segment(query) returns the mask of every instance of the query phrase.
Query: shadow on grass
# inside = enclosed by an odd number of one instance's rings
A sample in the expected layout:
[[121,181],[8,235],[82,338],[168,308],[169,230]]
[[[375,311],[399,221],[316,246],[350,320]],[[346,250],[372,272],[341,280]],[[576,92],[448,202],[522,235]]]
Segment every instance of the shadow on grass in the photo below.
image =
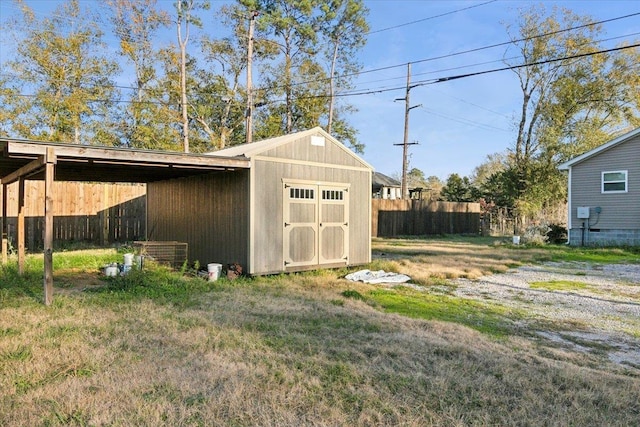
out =
[[24,274],[20,275],[16,264],[10,264],[0,267],[0,302],[5,306],[19,304],[19,301],[24,298],[39,302],[43,300],[44,291],[43,290],[43,275],[42,271],[38,271],[30,268],[25,270]]

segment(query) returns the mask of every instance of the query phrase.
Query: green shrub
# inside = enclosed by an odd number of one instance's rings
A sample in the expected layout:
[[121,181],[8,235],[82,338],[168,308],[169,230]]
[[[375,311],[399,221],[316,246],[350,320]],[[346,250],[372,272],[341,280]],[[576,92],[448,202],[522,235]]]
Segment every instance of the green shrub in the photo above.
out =
[[353,290],[346,290],[341,293],[343,297],[348,298],[359,300],[365,300],[364,296],[357,291]]
[[547,242],[554,244],[559,244],[566,243],[568,239],[568,233],[567,228],[562,225],[558,224],[549,224],[549,230],[546,235],[547,235]]

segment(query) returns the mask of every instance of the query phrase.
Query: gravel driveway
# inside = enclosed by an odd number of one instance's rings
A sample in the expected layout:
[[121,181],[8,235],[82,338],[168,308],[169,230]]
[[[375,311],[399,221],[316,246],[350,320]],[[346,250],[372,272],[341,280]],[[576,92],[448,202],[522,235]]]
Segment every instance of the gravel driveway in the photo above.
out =
[[[501,274],[486,276],[474,280],[458,279],[452,281],[456,286],[455,294],[460,297],[487,301],[520,310],[525,313],[521,326],[535,332],[541,341],[545,341],[555,347],[587,354],[603,356],[616,363],[640,369],[640,265],[626,264],[596,265],[577,263],[548,263],[541,265],[520,267]],[[544,285],[558,289],[557,282],[569,284],[570,290],[545,290]],[[539,285],[534,288],[531,283]]]

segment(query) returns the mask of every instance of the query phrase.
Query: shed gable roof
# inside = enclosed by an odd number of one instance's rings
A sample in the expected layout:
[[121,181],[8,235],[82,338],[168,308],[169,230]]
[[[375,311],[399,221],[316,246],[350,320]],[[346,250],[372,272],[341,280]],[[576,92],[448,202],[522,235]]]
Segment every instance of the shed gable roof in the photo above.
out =
[[612,148],[632,139],[640,134],[640,128],[637,128],[616,138],[587,152],[568,161],[559,165],[557,169],[564,170],[569,170],[573,166]]
[[284,145],[297,141],[308,136],[323,136],[327,141],[343,150],[346,154],[354,159],[365,167],[373,170],[373,167],[328,133],[319,127],[315,127],[307,130],[247,144],[242,144],[216,151],[207,153],[209,155],[224,157],[234,157],[243,156],[249,158],[255,157],[275,148]]

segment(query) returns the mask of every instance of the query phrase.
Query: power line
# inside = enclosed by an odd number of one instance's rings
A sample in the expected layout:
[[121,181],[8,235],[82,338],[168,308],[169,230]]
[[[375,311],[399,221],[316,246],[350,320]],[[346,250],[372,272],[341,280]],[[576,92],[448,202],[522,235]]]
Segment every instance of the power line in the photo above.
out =
[[[438,60],[475,52],[494,48],[524,41],[532,40],[582,28],[607,23],[640,15],[640,12],[620,16],[580,25],[530,37],[513,40],[461,51],[434,57],[425,58],[409,62],[414,64]],[[379,32],[408,25],[451,14],[488,4],[498,0],[490,0],[490,1],[469,7],[422,19],[374,31],[369,33]],[[382,71],[402,67],[406,67],[407,63],[393,65],[341,75],[340,78],[352,77],[374,72]],[[290,86],[298,86],[326,81],[330,80],[330,77],[320,79],[298,82],[290,84]],[[433,74],[439,72],[451,70],[452,69],[442,69],[444,70],[433,71],[425,73],[419,73],[415,75]],[[140,88],[123,86],[112,86],[122,89],[138,90]],[[483,63],[458,67],[457,68],[465,68],[478,65],[483,65]],[[269,89],[276,89],[284,87],[284,85],[270,87]],[[256,90],[265,90],[258,87]],[[61,17],[60,15],[52,14]]]
[[453,117],[431,109],[425,107],[425,111],[430,114],[449,120],[468,125],[471,125],[476,127],[485,129],[490,130],[497,130],[503,132],[509,132],[509,131],[498,127],[478,122],[466,119]]
[[[615,21],[640,15],[640,12],[607,19],[551,32],[514,40],[507,41],[499,43],[461,51],[439,56],[426,58],[408,62],[414,64],[428,62],[480,51],[521,42],[533,40],[587,27]],[[406,67],[407,63],[402,63],[378,68],[348,73],[338,77],[343,78],[358,76],[365,74],[393,69],[402,67]],[[292,84],[292,86],[295,86],[320,82],[331,79],[328,77],[321,79],[299,82]],[[285,86],[281,85],[272,88],[280,88]]]
[[[435,74],[459,69],[468,68],[500,62],[502,62],[519,58],[518,56],[513,56],[511,57],[503,58],[494,60],[463,65],[455,67],[443,68],[441,69],[428,71],[420,73],[414,73],[413,76],[419,76]],[[635,36],[640,35],[640,32],[636,32],[608,38],[596,40],[595,43],[600,43]],[[360,82],[360,84],[366,84],[384,82],[404,79],[407,77],[403,75],[399,75],[396,77],[391,77],[375,80]],[[323,81],[323,79],[308,82],[313,83]],[[299,85],[302,83],[295,83],[295,85]],[[402,64],[402,66],[406,66],[406,64]]]
[[[591,56],[639,47],[640,43],[631,45],[603,50],[568,56],[541,61],[497,68],[477,72],[425,80],[412,83],[412,86],[422,86],[445,82],[475,76],[503,71],[516,69],[538,65]],[[405,86],[396,86],[391,88],[370,90],[333,95],[336,97],[368,95],[401,90],[405,90]],[[310,97],[301,97],[298,99],[317,98],[328,97],[328,95],[319,95]]]
[[[509,116],[504,114],[487,108],[476,104],[465,100],[461,98],[451,95],[441,91],[437,91],[441,93],[445,96],[452,98],[461,102],[472,106],[492,113],[508,119],[511,117]],[[434,90],[438,90],[436,89],[431,89]]]
[[[636,47],[640,46],[640,42],[638,44],[616,48],[581,54],[531,63],[522,64],[494,69],[460,75],[456,75],[422,82],[417,82],[411,86],[414,87],[439,83],[464,78],[491,73],[550,63],[566,60],[587,57]],[[428,109],[428,113],[450,120],[465,124],[488,129],[493,129],[506,132],[506,130],[493,126],[465,119],[454,118],[432,110]],[[334,95],[337,97],[350,96],[359,96],[403,89],[407,87],[398,87],[393,88],[366,92]],[[87,102],[100,102],[105,103],[109,102],[116,103],[132,103],[136,101],[130,101],[99,99],[91,99]],[[141,103],[162,105],[167,107],[174,104],[164,102],[144,101]],[[326,94],[312,97],[300,97],[297,99],[327,98]],[[34,97],[34,95],[25,95],[19,94],[13,96],[19,96]],[[284,100],[275,100],[268,103],[284,102]]]
[[[495,60],[476,63],[430,71],[414,74],[414,76],[419,76],[436,74],[442,72],[474,67],[503,61],[512,59],[516,59],[519,57],[514,56],[512,57],[504,58]],[[596,40],[597,43],[604,42],[639,35],[639,32],[612,37],[605,39]],[[404,76],[397,77],[377,80],[363,83],[375,83],[387,81],[403,79],[407,77]],[[139,90],[140,88],[129,86],[114,85],[108,87],[131,90]],[[326,79],[317,79],[319,80],[293,83],[292,86],[298,86],[304,84],[315,83],[323,81]],[[12,77],[12,75],[4,73],[0,73],[0,76]],[[348,96],[350,92],[342,92]],[[142,88],[142,90],[151,90],[147,88]],[[283,87],[281,86],[275,86],[274,88]],[[257,90],[267,90],[265,88]],[[402,66],[406,66],[406,64],[402,64]]]
[[458,79],[492,73],[501,71],[510,70],[550,63],[572,59],[581,58],[598,54],[608,53],[636,47],[640,47],[640,43],[632,45],[626,46],[604,50],[588,53],[573,55],[561,58],[539,61],[533,63],[529,63],[489,70],[441,78],[426,84],[431,84],[444,82]]
[[[521,64],[464,74],[450,76],[419,81],[412,83],[413,87],[423,86],[428,85],[446,82],[459,79],[510,70],[574,59],[619,51],[633,48],[640,47],[640,43],[631,45],[585,53],[556,58],[530,63]],[[333,95],[335,97],[344,97],[370,95],[407,89],[406,86],[393,86],[395,87],[376,89],[351,91]],[[305,96],[297,97],[297,99],[312,99],[327,98],[331,95],[313,95],[311,96]],[[95,102],[106,102],[135,103],[139,101],[118,101],[100,100],[96,99]],[[13,96],[33,97],[36,95],[30,94],[10,94]],[[273,100],[267,101],[264,103],[275,103],[286,101],[282,99],[280,100]],[[149,103],[155,103],[150,100]]]
[[468,10],[474,8],[489,4],[494,2],[498,0],[491,0],[486,2],[460,9],[420,19],[409,22],[396,25],[390,27],[384,28],[366,33],[368,35],[382,32],[403,27],[406,26],[430,20]]
[[436,57],[429,58],[416,61],[412,63],[419,63],[452,57],[468,53],[471,53],[479,51],[512,44],[533,40],[558,34],[565,32],[601,24],[640,15],[640,12],[635,13],[590,23],[585,24],[538,35],[508,41],[482,47],[467,50],[453,53]]

